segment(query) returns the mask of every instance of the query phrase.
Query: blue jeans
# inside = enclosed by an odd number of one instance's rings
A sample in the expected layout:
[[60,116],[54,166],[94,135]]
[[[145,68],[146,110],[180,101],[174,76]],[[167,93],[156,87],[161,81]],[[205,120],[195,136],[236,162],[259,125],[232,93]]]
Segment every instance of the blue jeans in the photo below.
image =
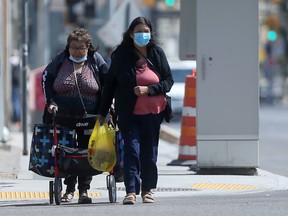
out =
[[158,179],[158,172],[156,163],[157,161],[160,126],[164,118],[163,113],[158,114],[133,115],[130,131],[122,132],[122,136],[124,140],[124,182],[127,194],[133,192],[139,195],[140,190],[145,191],[156,188]]

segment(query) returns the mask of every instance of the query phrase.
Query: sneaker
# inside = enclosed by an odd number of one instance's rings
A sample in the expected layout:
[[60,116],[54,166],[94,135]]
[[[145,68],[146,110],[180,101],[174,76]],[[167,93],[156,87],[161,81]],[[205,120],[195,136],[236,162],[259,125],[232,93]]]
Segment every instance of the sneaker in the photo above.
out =
[[74,193],[72,192],[67,192],[62,196],[61,201],[61,202],[65,203],[66,201],[66,203],[71,202],[74,196]]
[[143,204],[144,203],[154,203],[153,193],[150,191],[143,191],[141,194]]
[[133,204],[132,205],[136,202],[136,194],[134,193],[128,193],[125,197],[123,201],[123,205]]
[[87,196],[89,195],[85,192],[82,192],[82,194],[81,192],[78,200],[78,204],[91,204],[92,203],[92,199]]

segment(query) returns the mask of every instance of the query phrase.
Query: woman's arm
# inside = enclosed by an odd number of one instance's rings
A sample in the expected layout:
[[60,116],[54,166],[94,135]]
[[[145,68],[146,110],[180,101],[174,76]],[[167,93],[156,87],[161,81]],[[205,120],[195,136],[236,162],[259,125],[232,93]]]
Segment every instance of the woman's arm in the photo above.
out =
[[149,85],[148,88],[149,93],[148,94],[152,96],[155,95],[163,94],[169,92],[172,87],[174,83],[173,77],[171,71],[168,61],[164,52],[159,46],[155,55],[155,58],[159,59],[156,61],[160,61],[159,63],[160,66],[159,71],[156,72],[160,75],[160,82],[155,84]]

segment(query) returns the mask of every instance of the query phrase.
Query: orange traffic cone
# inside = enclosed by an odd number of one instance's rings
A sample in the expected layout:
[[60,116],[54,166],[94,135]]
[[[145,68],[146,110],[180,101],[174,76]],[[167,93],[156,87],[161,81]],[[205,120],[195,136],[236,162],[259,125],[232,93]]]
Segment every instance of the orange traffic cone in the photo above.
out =
[[186,76],[185,85],[184,104],[182,112],[181,135],[180,134],[179,150],[178,159],[173,161],[169,165],[184,165],[186,166],[195,165],[197,157],[196,154],[196,72],[194,69],[191,75]]

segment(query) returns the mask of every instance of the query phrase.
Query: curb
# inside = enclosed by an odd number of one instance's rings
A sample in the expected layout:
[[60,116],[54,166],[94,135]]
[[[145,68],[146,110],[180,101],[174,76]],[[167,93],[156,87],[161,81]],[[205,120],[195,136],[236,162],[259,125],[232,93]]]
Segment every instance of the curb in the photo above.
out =
[[175,144],[179,145],[180,135],[177,131],[174,130],[167,126],[163,125],[161,125],[160,132],[160,138],[171,144]]

